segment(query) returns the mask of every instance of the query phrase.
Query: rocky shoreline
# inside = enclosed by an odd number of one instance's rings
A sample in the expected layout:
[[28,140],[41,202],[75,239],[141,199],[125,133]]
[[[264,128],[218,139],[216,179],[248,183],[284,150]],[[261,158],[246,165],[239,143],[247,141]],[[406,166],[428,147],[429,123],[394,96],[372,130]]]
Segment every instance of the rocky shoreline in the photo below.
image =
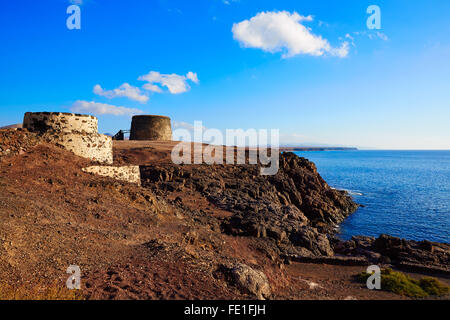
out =
[[[347,192],[333,189],[319,176],[315,164],[290,152],[285,152],[280,155],[280,170],[275,176],[262,177],[258,175],[259,170],[258,166],[243,165],[239,166],[179,166],[165,165],[140,167],[144,186],[162,193],[181,193],[191,190],[197,191],[220,209],[230,213],[228,217],[214,218],[209,216],[207,220],[222,232],[235,236],[254,237],[267,240],[264,245],[269,253],[288,264],[292,261],[341,265],[361,265],[378,264],[386,267],[393,266],[410,271],[433,272],[449,275],[450,245],[425,241],[419,242],[383,235],[376,239],[372,237],[356,236],[348,241],[343,241],[335,236],[336,226],[359,207]],[[182,198],[177,197],[176,205],[183,206]],[[205,213],[199,210],[198,215],[205,217]]]
[[351,240],[345,241],[334,239],[333,243],[333,247],[335,254],[344,256],[361,257],[365,257],[368,263],[381,265],[394,266],[407,271],[439,273],[450,276],[450,254],[450,244],[433,242],[425,240],[421,241],[407,240],[383,234],[377,238],[364,236],[354,236]]
[[275,176],[260,176],[259,165],[174,165],[170,160],[170,151],[175,143],[147,143],[114,142],[115,164],[140,166],[141,186],[90,174],[81,169],[96,164],[46,142],[23,130],[9,129],[0,133],[0,147],[9,152],[0,155],[0,278],[9,280],[10,285],[31,284],[37,279],[51,283],[58,279],[65,284],[67,266],[76,263],[83,270],[83,295],[90,299],[344,299],[350,296],[360,299],[397,299],[403,297],[385,292],[374,292],[353,281],[351,276],[364,271],[370,263],[402,269],[416,275],[429,274],[447,282],[450,249],[448,244],[408,241],[388,236],[378,238],[358,237],[344,242],[335,236],[336,226],[359,207],[346,192],[333,189],[322,179],[313,163],[290,152],[280,154],[280,169]]
[[[223,232],[230,235],[263,238],[272,241],[277,250],[277,255],[296,254],[309,256],[314,255],[333,256],[333,251],[327,235],[335,225],[341,222],[358,207],[346,192],[333,189],[320,177],[313,163],[292,153],[282,153],[280,159],[280,169],[275,176],[259,176],[259,166],[246,165],[220,166],[199,165],[195,166],[141,166],[141,175],[143,186],[164,193],[182,193],[188,190],[198,192],[219,209],[229,212],[229,216],[221,218],[205,217]],[[178,205],[182,206],[181,197]]]

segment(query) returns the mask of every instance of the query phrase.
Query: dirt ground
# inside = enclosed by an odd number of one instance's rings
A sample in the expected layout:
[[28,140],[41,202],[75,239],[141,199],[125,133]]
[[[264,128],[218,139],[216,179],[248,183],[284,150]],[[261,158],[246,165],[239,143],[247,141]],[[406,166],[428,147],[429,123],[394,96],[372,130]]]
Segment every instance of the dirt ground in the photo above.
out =
[[[189,210],[199,210],[208,215],[226,218],[230,213],[213,205],[198,192],[174,193],[168,195],[142,187],[82,172],[81,168],[91,165],[89,161],[50,144],[39,144],[26,153],[0,158],[0,283],[18,286],[30,286],[58,281],[63,285],[68,277],[66,270],[69,265],[79,265],[82,272],[82,291],[87,299],[250,299],[255,298],[227,282],[217,269],[220,263],[231,260],[240,261],[261,269],[268,277],[275,299],[405,299],[401,296],[381,291],[371,291],[351,278],[365,268],[303,263],[285,264],[261,251],[261,239],[228,235],[188,213]],[[116,164],[151,164],[167,162],[174,142],[143,142],[121,141],[114,143],[114,155]],[[184,203],[184,210],[176,205],[177,200]],[[439,278],[449,285],[449,279]]]

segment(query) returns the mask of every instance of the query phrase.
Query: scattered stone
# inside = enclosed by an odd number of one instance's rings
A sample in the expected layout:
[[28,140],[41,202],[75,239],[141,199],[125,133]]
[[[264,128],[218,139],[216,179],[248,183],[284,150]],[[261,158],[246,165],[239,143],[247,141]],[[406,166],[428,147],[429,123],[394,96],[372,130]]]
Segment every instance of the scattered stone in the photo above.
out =
[[271,289],[266,275],[262,271],[256,270],[252,268],[247,265],[240,263],[228,266],[224,266],[226,270],[228,270],[230,276],[230,280],[238,287],[245,292],[255,295],[259,300],[263,300],[266,298],[270,298],[271,294]]
[[14,128],[10,129],[0,129],[0,158],[7,156],[14,156],[19,154],[23,154],[28,151],[40,142],[42,140],[35,134],[27,131],[27,130],[19,128]]
[[308,285],[310,290],[321,289],[323,289],[323,287],[317,283],[303,279],[299,278],[298,280],[304,282]]

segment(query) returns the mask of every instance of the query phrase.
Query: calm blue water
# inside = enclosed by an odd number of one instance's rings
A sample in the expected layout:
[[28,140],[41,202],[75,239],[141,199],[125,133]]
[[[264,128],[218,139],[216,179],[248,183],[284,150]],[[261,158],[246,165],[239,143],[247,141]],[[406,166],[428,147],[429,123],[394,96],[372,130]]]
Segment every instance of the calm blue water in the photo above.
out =
[[341,238],[348,239],[353,235],[362,235],[377,236],[384,233],[408,239],[419,240],[428,240],[450,243],[450,151],[324,151],[322,152],[296,152],[297,155],[307,158],[315,163],[321,176],[333,187],[349,191],[356,202],[366,206],[347,218],[340,228]]

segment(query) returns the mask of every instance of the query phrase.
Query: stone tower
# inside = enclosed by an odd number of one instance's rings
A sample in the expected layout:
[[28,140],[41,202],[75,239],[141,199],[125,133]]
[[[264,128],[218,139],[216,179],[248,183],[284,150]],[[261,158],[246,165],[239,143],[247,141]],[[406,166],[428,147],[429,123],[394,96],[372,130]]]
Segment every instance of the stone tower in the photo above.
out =
[[59,145],[79,156],[109,164],[113,163],[112,142],[112,138],[105,135],[98,134],[98,119],[94,116],[69,113],[53,112],[38,112],[34,113],[28,112],[24,115],[23,127],[32,132],[40,133],[45,141]]
[[136,116],[133,116],[132,120],[130,136],[130,140],[150,140],[167,141],[171,141],[172,139],[171,119],[165,116],[151,115],[140,115]]

